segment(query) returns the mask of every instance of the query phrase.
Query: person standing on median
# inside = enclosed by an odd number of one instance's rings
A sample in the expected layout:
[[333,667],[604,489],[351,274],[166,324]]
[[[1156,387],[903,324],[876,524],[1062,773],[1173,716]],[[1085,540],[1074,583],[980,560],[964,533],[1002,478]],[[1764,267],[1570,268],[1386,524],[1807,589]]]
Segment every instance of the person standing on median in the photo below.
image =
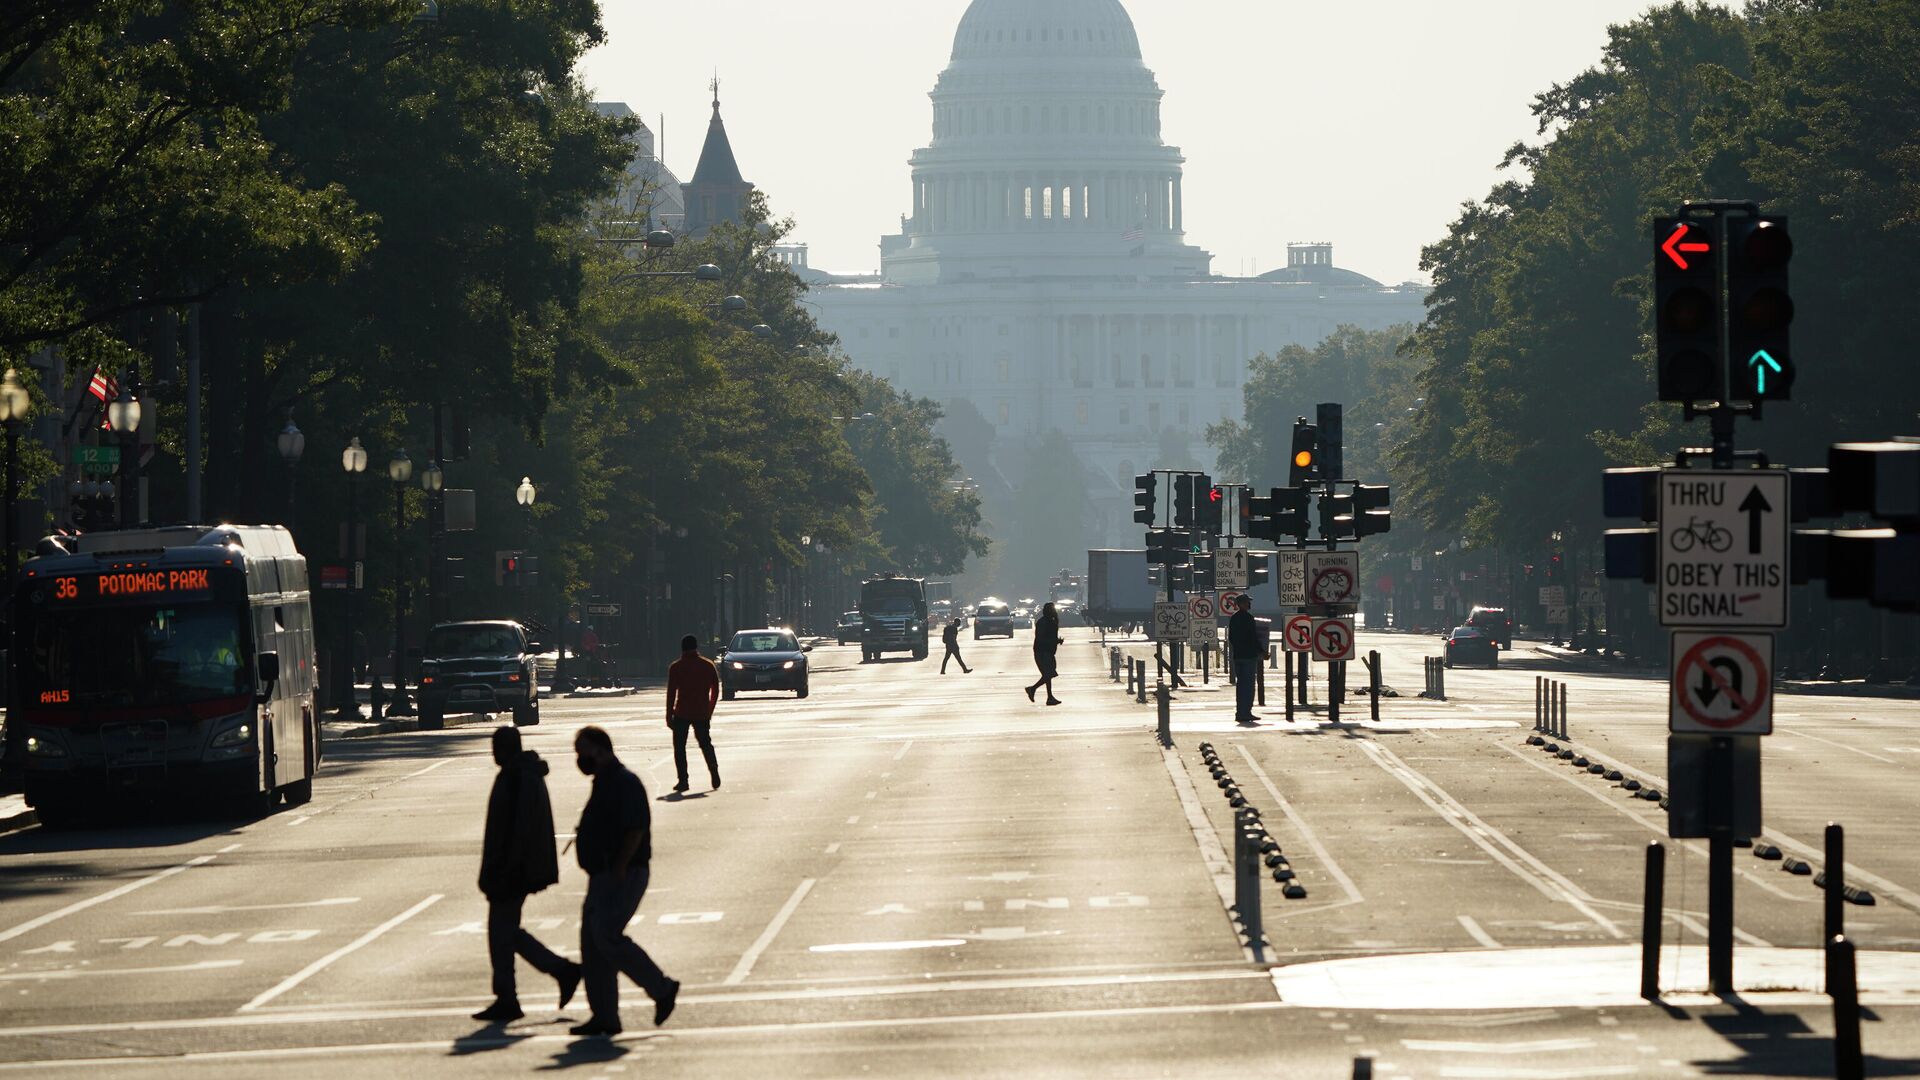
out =
[[626,936],[626,929],[644,897],[650,874],[650,808],[644,784],[614,754],[611,738],[603,728],[587,725],[574,738],[578,767],[593,779],[592,791],[576,830],[577,859],[589,878],[582,914],[581,945],[585,987],[591,1015],[587,1022],[569,1029],[575,1036],[612,1036],[621,1032],[618,976],[625,973],[655,1001],[655,1026],[663,1025],[672,1012],[681,983],[668,977],[642,948]]
[[960,617],[956,615],[947,622],[942,634],[945,651],[939,672],[944,675],[949,659],[959,663],[963,673],[970,673],[970,669],[965,663],[961,655],[958,642],[958,637],[961,626]]
[[1258,722],[1254,710],[1255,694],[1263,648],[1256,620],[1251,611],[1252,601],[1250,596],[1243,594],[1238,598],[1237,610],[1229,618],[1228,642],[1236,688],[1236,723],[1251,724]]
[[689,773],[686,749],[689,730],[695,735],[709,772],[712,790],[721,787],[716,755],[710,732],[712,716],[722,691],[717,665],[698,652],[698,638],[688,634],[681,641],[682,656],[669,669],[666,703],[668,725],[672,733],[677,777],[674,793],[685,793],[689,788]]
[[493,755],[499,767],[488,802],[478,886],[489,902],[487,933],[495,1001],[473,1018],[503,1025],[525,1015],[518,1002],[514,967],[516,954],[557,982],[561,1009],[571,1000],[582,978],[581,966],[555,954],[519,925],[526,897],[559,881],[553,820],[545,778],[549,768],[536,752],[523,750],[520,732],[514,727],[500,727],[493,732]]
[[1030,701],[1035,699],[1036,691],[1044,685],[1047,690],[1046,706],[1056,706],[1062,704],[1052,692],[1052,682],[1057,676],[1057,649],[1063,642],[1059,635],[1059,618],[1055,604],[1050,602],[1045,605],[1040,616],[1035,622],[1033,652],[1040,679],[1024,689]]

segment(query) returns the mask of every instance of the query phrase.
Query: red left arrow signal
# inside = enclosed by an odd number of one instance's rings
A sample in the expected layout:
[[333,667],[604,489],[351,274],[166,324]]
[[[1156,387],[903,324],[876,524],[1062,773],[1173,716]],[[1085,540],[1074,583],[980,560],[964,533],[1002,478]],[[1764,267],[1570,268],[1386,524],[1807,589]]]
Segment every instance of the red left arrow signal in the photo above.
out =
[[1678,224],[1666,241],[1662,244],[1661,251],[1681,270],[1690,269],[1690,264],[1683,253],[1705,253],[1711,251],[1711,245],[1701,241],[1686,242],[1685,240],[1692,228],[1690,224],[1683,222]]
[[1211,502],[1221,502],[1224,497],[1223,490],[1219,487],[1213,487],[1210,491],[1209,498]]

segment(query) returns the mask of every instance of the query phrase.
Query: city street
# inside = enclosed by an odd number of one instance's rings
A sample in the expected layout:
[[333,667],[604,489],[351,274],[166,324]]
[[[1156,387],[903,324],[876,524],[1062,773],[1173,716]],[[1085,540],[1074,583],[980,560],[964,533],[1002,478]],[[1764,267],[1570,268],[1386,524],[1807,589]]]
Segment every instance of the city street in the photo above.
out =
[[[710,793],[696,752],[691,793],[677,799],[659,691],[605,701],[550,699],[526,743],[548,759],[560,844],[566,843],[589,786],[572,764],[572,732],[600,723],[654,796],[653,884],[630,931],[685,988],[670,1023],[656,1031],[645,995],[623,985],[625,1034],[612,1041],[569,1037],[585,1001],[557,1011],[552,982],[521,965],[524,1020],[497,1030],[466,1018],[489,1001],[483,900],[474,883],[491,764],[487,724],[331,743],[311,804],[246,823],[144,820],[71,833],[32,828],[0,838],[0,1070],[43,1076],[334,1076],[348,1069],[404,1070],[411,1075],[508,1075],[577,1066],[594,1075],[891,1076],[1008,1075],[1346,1076],[1366,1057],[1375,1075],[1493,1077],[1819,1075],[1831,1065],[1831,1021],[1816,953],[1821,907],[1811,880],[1739,851],[1740,999],[1704,997],[1704,849],[1680,844],[1669,857],[1663,1008],[1637,1001],[1642,849],[1665,832],[1660,807],[1527,745],[1536,674],[1569,683],[1572,747],[1656,786],[1663,771],[1664,683],[1571,672],[1520,644],[1497,671],[1451,671],[1446,703],[1413,697],[1432,638],[1363,634],[1398,689],[1378,726],[1280,720],[1276,690],[1258,728],[1237,727],[1220,682],[1176,700],[1170,751],[1154,739],[1154,711],[1123,695],[1087,630],[1072,630],[1055,709],[1027,703],[1028,640],[962,643],[975,673],[901,660],[861,666],[856,647],[819,647],[810,699],[747,694],[723,706],[715,725],[725,786]],[[1920,853],[1902,839],[1915,817],[1903,793],[1920,704],[1798,695],[1784,700],[1766,758],[1767,841],[1818,866],[1820,830],[1829,819],[1849,825],[1850,882],[1874,893],[1873,907],[1848,905],[1849,931],[1859,941],[1870,1075],[1920,1070]],[[1308,894],[1292,901],[1264,882],[1265,961],[1251,958],[1228,915],[1231,812],[1199,757],[1209,741],[1283,847]],[[560,884],[529,902],[525,925],[554,948],[575,956],[584,879],[566,854]]]

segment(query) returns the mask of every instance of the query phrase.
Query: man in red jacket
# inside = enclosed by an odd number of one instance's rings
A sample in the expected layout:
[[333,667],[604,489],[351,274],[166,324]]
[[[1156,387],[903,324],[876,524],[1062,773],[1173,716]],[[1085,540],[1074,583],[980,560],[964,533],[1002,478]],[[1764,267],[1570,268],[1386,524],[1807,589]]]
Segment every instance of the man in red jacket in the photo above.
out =
[[677,775],[676,793],[685,793],[689,788],[686,742],[689,730],[696,736],[710,776],[712,788],[717,790],[721,784],[715,751],[710,734],[711,719],[721,692],[719,672],[715,664],[698,652],[698,639],[688,634],[681,640],[682,655],[669,669],[666,704],[668,725],[672,731]]

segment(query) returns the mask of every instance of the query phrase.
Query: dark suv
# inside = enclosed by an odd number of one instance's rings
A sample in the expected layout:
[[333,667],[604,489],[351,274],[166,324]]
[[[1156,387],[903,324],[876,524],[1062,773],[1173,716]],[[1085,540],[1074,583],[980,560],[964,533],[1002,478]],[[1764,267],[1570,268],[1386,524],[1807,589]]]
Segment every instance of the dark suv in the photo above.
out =
[[478,621],[440,624],[430,630],[423,656],[417,698],[422,728],[439,728],[448,712],[467,713],[511,711],[516,727],[539,723],[538,692],[535,660],[525,628],[513,621]]

